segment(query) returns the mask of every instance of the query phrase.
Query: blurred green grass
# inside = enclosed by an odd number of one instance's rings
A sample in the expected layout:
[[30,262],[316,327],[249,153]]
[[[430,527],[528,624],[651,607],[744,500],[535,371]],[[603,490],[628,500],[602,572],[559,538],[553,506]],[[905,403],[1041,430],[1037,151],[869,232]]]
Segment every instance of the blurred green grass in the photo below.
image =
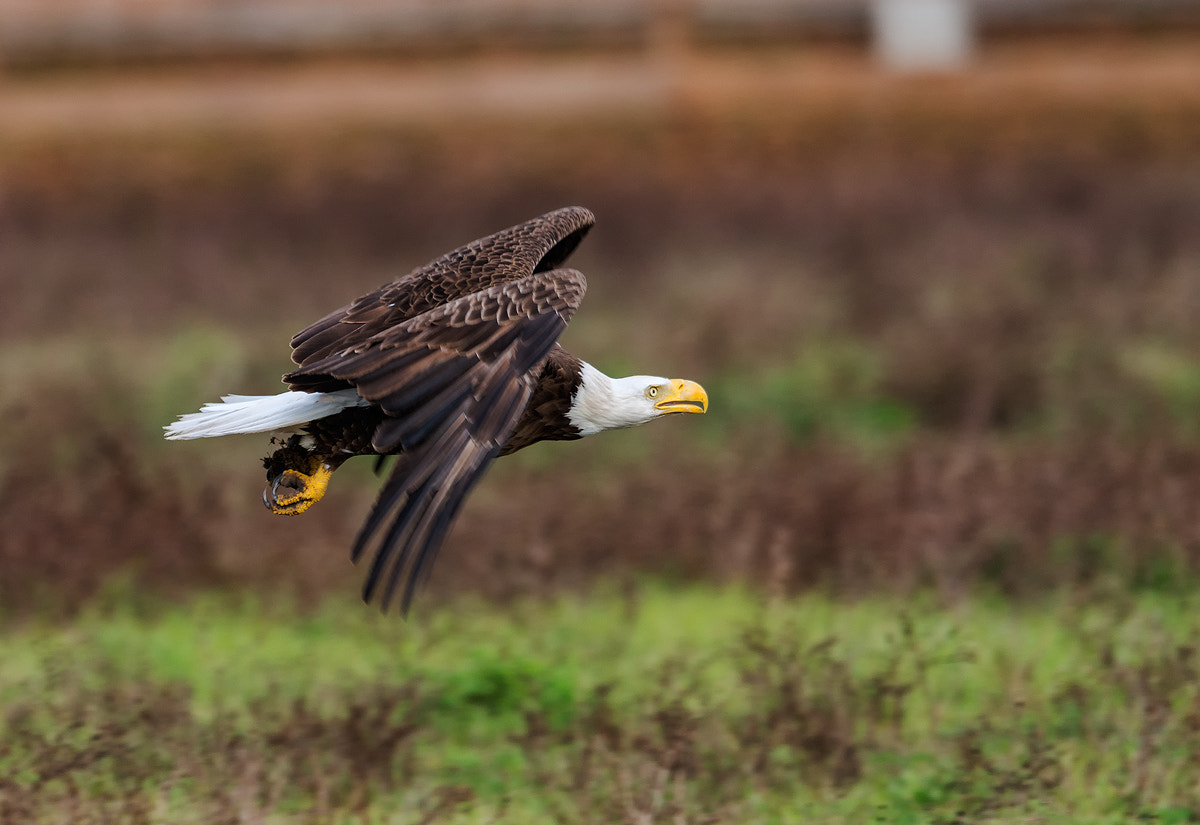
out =
[[[1195,595],[1115,595],[1087,602],[1062,598],[1021,605],[986,597],[947,607],[925,597],[845,602],[817,594],[795,600],[765,599],[747,590],[650,585],[599,590],[584,598],[520,602],[503,611],[466,599],[403,622],[340,598],[309,605],[209,593],[172,605],[112,586],[69,626],[32,619],[10,626],[0,642],[0,805],[19,803],[46,820],[60,820],[77,806],[130,813],[149,801],[147,822],[204,821],[239,793],[263,821],[415,822],[448,799],[439,821],[593,821],[622,815],[724,822],[901,822],[970,821],[1184,822],[1200,808],[1191,770],[1200,735],[1195,654],[1200,627]],[[223,759],[244,771],[235,779],[213,767]],[[378,764],[356,767],[354,753]]]

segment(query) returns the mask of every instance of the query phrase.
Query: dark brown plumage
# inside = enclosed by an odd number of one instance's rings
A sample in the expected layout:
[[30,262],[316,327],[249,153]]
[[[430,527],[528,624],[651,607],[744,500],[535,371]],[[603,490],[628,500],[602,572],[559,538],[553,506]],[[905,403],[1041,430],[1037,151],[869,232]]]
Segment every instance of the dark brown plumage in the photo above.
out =
[[[352,455],[375,454],[400,456],[352,548],[355,561],[373,544],[376,551],[363,589],[366,600],[380,593],[385,608],[405,578],[401,605],[406,608],[464,499],[492,459],[540,441],[580,437],[565,417],[579,381],[579,361],[555,345],[587,289],[582,273],[559,268],[595,222],[588,209],[565,208],[466,245],[328,315],[292,338],[294,370],[283,378],[293,389],[325,393],[353,387],[373,406],[353,408],[304,427],[314,441],[312,452],[335,467]],[[294,459],[287,454],[282,463],[268,458],[268,475]]]

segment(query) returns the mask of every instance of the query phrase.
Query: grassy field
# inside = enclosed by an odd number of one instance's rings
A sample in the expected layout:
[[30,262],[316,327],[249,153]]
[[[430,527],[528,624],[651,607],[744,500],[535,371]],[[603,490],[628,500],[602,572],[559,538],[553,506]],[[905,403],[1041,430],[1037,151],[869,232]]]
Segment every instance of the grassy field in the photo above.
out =
[[0,818],[7,822],[846,822],[1191,822],[1199,813],[1200,704],[1195,659],[1200,633],[1197,597],[1148,593],[1025,603],[982,598],[947,607],[925,598],[840,602],[818,594],[774,601],[739,589],[648,585],[559,600],[522,602],[502,610],[464,600],[404,621],[381,616],[349,599],[331,599],[314,608],[203,594],[171,606],[112,589],[69,626],[29,620],[10,626],[0,643]]

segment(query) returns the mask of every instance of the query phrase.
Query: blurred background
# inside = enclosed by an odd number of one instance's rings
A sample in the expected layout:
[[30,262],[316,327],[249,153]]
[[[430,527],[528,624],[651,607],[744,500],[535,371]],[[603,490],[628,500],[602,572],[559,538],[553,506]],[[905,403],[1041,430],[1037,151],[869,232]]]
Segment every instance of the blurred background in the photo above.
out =
[[467,592],[498,600],[642,577],[748,583],[779,595],[820,587],[841,595],[931,589],[947,601],[994,590],[1017,597],[1058,589],[1173,588],[1194,585],[1200,554],[1200,4],[1192,0],[609,0],[568,4],[539,0],[358,0],[334,4],[293,0],[1,0],[0,5],[0,536],[0,614],[74,610],[115,576],[160,595],[217,587],[353,600],[359,582],[347,549],[375,493],[369,462],[342,470],[326,501],[298,520],[275,518],[260,505],[265,435],[168,445],[161,425],[224,394],[280,392],[290,335],[335,307],[465,242],[568,203],[591,207],[599,222],[572,262],[590,277],[589,297],[562,343],[609,373],[646,372],[695,378],[710,390],[710,414],[570,444],[543,444],[498,463],[469,502],[434,571],[426,600]]

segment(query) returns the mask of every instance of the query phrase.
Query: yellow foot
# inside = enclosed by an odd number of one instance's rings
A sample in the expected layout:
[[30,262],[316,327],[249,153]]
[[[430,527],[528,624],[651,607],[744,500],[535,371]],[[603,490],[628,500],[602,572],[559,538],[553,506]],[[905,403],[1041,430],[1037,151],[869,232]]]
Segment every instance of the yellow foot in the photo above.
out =
[[294,469],[286,469],[276,477],[264,491],[263,498],[264,503],[274,514],[295,515],[302,513],[322,498],[326,491],[334,468],[314,458],[312,470],[307,474]]

